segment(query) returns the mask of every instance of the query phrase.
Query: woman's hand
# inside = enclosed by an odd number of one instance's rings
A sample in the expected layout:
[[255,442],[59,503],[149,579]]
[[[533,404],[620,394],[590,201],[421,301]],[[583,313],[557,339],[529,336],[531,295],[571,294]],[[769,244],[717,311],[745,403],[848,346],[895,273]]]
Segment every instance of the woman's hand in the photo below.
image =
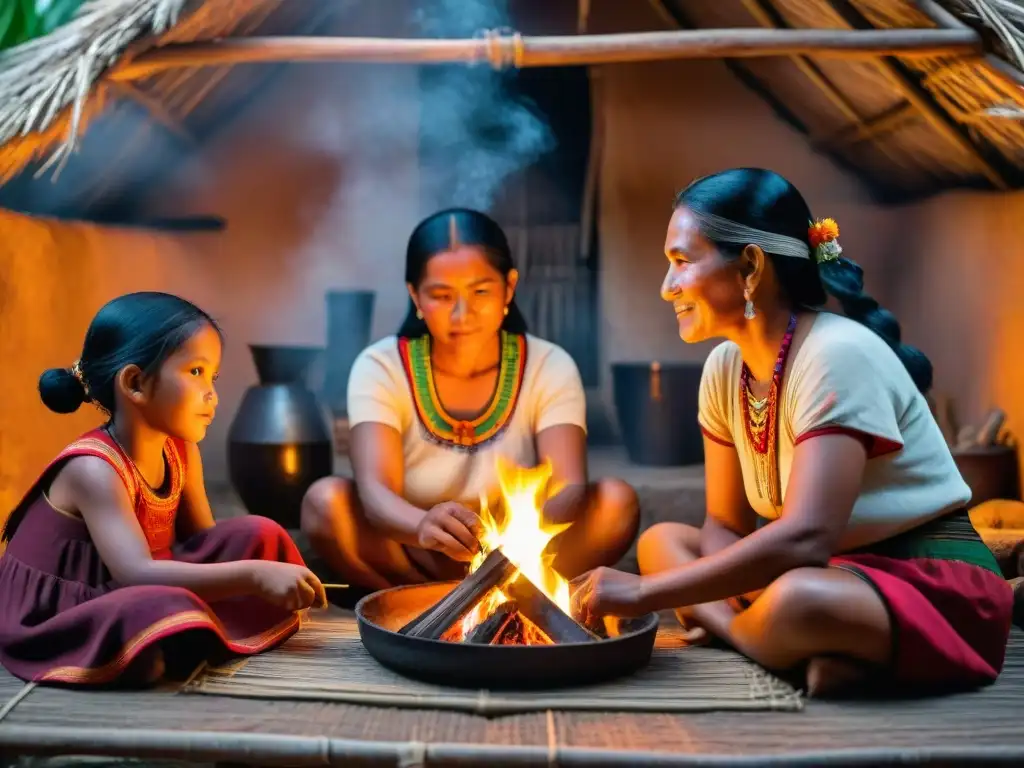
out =
[[273,604],[290,611],[299,611],[315,606],[325,606],[327,602],[324,588],[317,576],[303,566],[273,561],[251,561],[251,574],[256,594]]
[[631,618],[641,616],[649,612],[644,591],[644,577],[605,567],[599,567],[580,576],[571,583],[573,615],[582,623],[586,624],[605,615],[611,615],[623,618]]
[[454,502],[443,502],[430,509],[420,523],[417,530],[417,538],[420,548],[440,552],[457,561],[469,562],[480,549],[479,537],[484,531],[478,516],[461,504]]

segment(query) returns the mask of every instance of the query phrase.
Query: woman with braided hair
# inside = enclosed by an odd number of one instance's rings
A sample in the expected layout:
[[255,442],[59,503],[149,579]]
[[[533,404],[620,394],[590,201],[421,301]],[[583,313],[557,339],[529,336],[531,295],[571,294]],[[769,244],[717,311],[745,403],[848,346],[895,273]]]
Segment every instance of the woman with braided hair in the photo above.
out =
[[[760,169],[734,169],[696,180],[677,197],[664,248],[669,264],[661,295],[675,310],[681,338],[688,343],[725,338],[708,356],[701,382],[698,417],[705,436],[707,516],[701,529],[675,523],[655,525],[641,536],[638,553],[642,577],[600,568],[576,580],[578,608],[597,614],[633,615],[671,606],[693,635],[715,635],[769,669],[803,671],[811,695],[823,695],[860,681],[947,687],[991,683],[1002,669],[1011,620],[1012,595],[992,555],[971,525],[966,509],[970,494],[926,402],[933,370],[923,353],[901,342],[897,320],[863,292],[862,269],[843,255],[834,220],[814,221],[798,189],[777,173]],[[819,310],[829,294],[838,300],[845,316]]]

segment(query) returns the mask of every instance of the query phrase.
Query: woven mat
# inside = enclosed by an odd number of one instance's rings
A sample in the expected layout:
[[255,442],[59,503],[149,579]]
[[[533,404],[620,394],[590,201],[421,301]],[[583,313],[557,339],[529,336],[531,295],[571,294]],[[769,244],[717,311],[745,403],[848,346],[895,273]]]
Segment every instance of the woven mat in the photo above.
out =
[[550,710],[573,711],[641,711],[665,713],[727,711],[801,711],[803,704],[800,694],[792,687],[735,653],[723,650],[686,646],[677,627],[662,626],[650,664],[638,673],[612,682],[548,692],[494,692],[450,688],[413,681],[380,665],[363,647],[353,614],[324,613],[312,618],[282,648],[220,668],[208,669],[185,689],[187,693],[268,699],[309,700],[353,704],[463,711],[479,715],[493,716]]

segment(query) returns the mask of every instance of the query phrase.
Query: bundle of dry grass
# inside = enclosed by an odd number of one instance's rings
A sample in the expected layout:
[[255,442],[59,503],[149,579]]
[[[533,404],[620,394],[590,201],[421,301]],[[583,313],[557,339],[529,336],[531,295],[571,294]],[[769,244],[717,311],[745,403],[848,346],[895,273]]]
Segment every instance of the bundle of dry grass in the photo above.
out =
[[[90,119],[103,109],[109,95],[100,78],[111,66],[131,58],[140,52],[166,43],[212,39],[229,34],[248,18],[266,16],[281,0],[87,0],[73,19],[49,34],[0,53],[0,183],[56,147],[43,170],[66,159],[75,148],[76,140]],[[180,75],[165,88],[157,87],[154,96],[182,85]]]
[[[943,56],[905,61],[906,65],[920,74],[923,86],[952,118],[967,127],[972,135],[983,140],[1017,168],[1024,168],[1024,121],[1015,118],[1024,117],[1024,89],[1014,84],[983,59],[961,59]],[[885,0],[851,0],[869,22],[878,27],[935,27],[935,21],[914,3]],[[1006,14],[999,15],[998,8],[1016,6],[1013,18],[1020,24],[1022,13],[1019,4],[1010,0],[943,0],[942,7],[954,12],[959,19],[966,5],[974,8],[975,18],[989,19],[1007,34],[1011,28]],[[1022,28],[1018,26],[1012,38],[1019,49],[1022,39]],[[1013,60],[1013,66],[1018,67],[1023,63]]]
[[989,31],[998,41],[998,45],[994,46],[998,55],[1019,68],[1024,70],[1024,5],[1018,0],[943,0],[942,4],[964,21],[977,29]]
[[[84,4],[73,19],[47,36],[30,41],[0,54],[0,142],[6,145],[11,139],[36,133],[35,140],[19,142],[14,153],[0,151],[0,175],[7,167],[23,165],[25,154],[34,159],[54,142],[55,134],[66,132],[67,140],[61,150],[53,155],[54,161],[72,151],[83,120],[102,106],[102,98],[93,101],[87,114],[86,103],[94,82],[104,70],[116,62],[131,44],[142,37],[165,32],[177,22],[187,0],[93,0]],[[64,119],[56,119],[70,105],[74,107]]]

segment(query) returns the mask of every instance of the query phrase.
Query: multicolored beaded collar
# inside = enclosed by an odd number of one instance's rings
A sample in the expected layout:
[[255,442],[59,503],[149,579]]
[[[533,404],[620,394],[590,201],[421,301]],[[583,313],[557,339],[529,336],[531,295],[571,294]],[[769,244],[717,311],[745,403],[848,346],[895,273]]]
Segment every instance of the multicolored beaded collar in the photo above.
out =
[[500,435],[512,418],[519,399],[527,357],[526,337],[501,331],[501,359],[494,396],[485,411],[476,419],[467,421],[454,418],[447,414],[437,394],[431,365],[429,336],[399,339],[399,352],[408,380],[419,419],[429,437],[444,445],[462,450],[473,451]]

